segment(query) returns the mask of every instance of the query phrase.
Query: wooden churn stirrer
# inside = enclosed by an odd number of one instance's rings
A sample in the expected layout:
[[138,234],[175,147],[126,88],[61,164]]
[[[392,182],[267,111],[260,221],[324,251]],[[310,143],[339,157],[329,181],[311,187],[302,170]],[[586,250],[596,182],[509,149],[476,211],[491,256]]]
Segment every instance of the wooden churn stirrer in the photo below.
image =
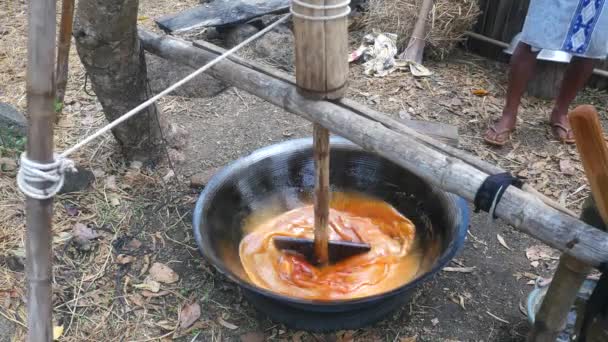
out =
[[[345,96],[349,68],[348,63],[348,14],[350,13],[349,0],[292,0],[292,11],[294,23],[296,66],[296,84],[301,95],[314,100],[337,100]],[[369,251],[370,246],[366,244],[344,243],[337,241],[330,241],[328,228],[330,195],[329,188],[329,167],[330,161],[329,130],[314,122],[313,133],[316,180],[314,194],[314,211],[315,219],[313,253],[308,253],[312,244],[304,239],[275,239],[275,245],[279,248],[299,251],[316,264],[324,265],[354,255]]]

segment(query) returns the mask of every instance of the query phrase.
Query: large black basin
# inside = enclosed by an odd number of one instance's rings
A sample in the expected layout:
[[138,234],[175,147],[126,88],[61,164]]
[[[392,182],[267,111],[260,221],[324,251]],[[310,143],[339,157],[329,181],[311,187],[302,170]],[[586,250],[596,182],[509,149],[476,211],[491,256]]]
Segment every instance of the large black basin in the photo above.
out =
[[259,309],[275,319],[293,327],[314,330],[353,329],[378,320],[407,301],[408,293],[437,272],[449,262],[463,245],[468,225],[468,206],[461,198],[438,189],[387,159],[366,151],[341,138],[334,137],[331,141],[331,163],[330,182],[334,191],[353,191],[367,194],[387,201],[415,223],[418,238],[426,257],[425,271],[418,275],[414,281],[387,293],[353,300],[321,301],[292,298],[263,289],[251,284],[242,270],[238,254],[238,247],[243,235],[242,228],[243,222],[250,214],[266,207],[271,202],[285,211],[310,203],[314,182],[314,166],[312,158],[312,139],[291,140],[261,149],[231,164],[214,176],[201,194],[196,205],[193,222],[194,235],[203,256],[219,271],[241,287],[245,296]]

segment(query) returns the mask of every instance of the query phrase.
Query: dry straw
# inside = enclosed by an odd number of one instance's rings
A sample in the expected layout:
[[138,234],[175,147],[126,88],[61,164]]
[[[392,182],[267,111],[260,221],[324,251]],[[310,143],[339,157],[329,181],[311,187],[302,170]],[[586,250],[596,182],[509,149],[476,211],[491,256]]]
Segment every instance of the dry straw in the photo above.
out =
[[[427,43],[426,54],[435,59],[444,59],[455,47],[457,43],[463,40],[465,31],[470,30],[477,20],[480,12],[477,0],[436,0],[427,21],[431,28],[426,38]],[[398,45],[401,51],[406,47],[416,22],[422,0],[369,0],[368,10],[364,20],[368,30],[377,29],[386,32],[398,34]]]

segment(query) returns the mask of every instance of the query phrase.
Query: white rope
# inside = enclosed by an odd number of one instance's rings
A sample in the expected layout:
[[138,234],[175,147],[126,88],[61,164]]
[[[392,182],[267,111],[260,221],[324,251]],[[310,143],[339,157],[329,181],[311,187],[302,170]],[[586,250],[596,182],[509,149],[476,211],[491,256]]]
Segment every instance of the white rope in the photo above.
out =
[[58,155],[55,153],[53,162],[48,164],[37,163],[27,158],[25,153],[21,155],[21,159],[20,168],[17,177],[17,184],[20,190],[28,197],[40,200],[48,199],[53,197],[62,189],[65,179],[65,173],[69,170],[75,171],[74,162],[68,158],[68,156],[112,129],[140,112],[165,96],[228,57],[240,49],[287,20],[292,16],[288,14],[224,53],[161,92],[147,100],[70,148]]
[[[293,16],[299,18],[306,20],[315,21],[327,21],[339,19],[348,16],[351,12],[350,4],[350,0],[347,0],[341,3],[336,4],[332,5],[315,5],[303,2],[299,0],[292,0],[292,3],[290,7],[290,11]],[[302,14],[298,12],[294,9],[294,4],[298,6],[315,10],[330,10],[344,8],[343,12],[335,15],[329,16],[311,16]]]
[[26,154],[22,153],[20,161],[20,168],[17,177],[17,183],[20,190],[28,197],[40,200],[48,199],[53,197],[62,189],[65,178],[65,174],[68,170],[75,171],[74,162],[68,159],[55,154],[53,162],[48,164],[37,163],[27,158]]

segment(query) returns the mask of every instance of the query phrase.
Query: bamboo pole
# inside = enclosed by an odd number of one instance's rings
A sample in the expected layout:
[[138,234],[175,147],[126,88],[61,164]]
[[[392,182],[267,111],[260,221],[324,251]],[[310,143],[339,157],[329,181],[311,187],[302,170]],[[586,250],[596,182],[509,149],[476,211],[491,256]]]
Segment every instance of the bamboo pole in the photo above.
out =
[[[297,91],[305,97],[318,100],[329,99],[341,99],[345,94],[349,68],[347,59],[348,49],[348,20],[344,10],[349,10],[348,6],[344,6],[344,0],[300,0],[292,2],[295,43]],[[314,239],[314,253],[318,263],[322,266],[328,265],[329,259],[329,209],[330,197],[329,184],[330,162],[329,130],[318,123],[313,123],[313,150],[315,166],[314,215],[315,216]]]
[[69,56],[72,34],[74,10],[74,0],[62,0],[62,13],[60,25],[56,69],[56,107],[59,106],[56,111],[60,113],[63,108],[65,94],[68,78]]
[[[27,79],[27,102],[29,117],[27,156],[34,161],[46,164],[53,161],[54,86],[54,70],[56,22],[56,0],[30,0],[28,15],[28,56]],[[51,271],[52,253],[51,249],[52,199],[38,200],[26,197],[26,273],[28,288],[27,310],[28,316],[28,341],[52,341]]]
[[[397,132],[379,123],[364,117],[336,103],[325,101],[312,101],[300,95],[292,84],[240,65],[229,60],[224,60],[208,70],[210,75],[233,85],[310,121],[319,123],[333,132],[346,138],[366,149],[383,156],[446,191],[454,193],[472,202],[476,193],[488,174],[456,158],[427,146],[411,136]],[[545,204],[535,196],[513,187],[508,187],[496,209],[496,214],[514,227],[538,239],[591,265],[596,266],[608,261],[608,234],[594,228]],[[215,58],[216,54],[200,49],[185,41],[140,30],[140,39],[146,50],[163,58],[197,68]]]
[[[344,98],[335,103],[357,114],[381,124],[386,127],[398,132],[409,135],[430,147],[459,159],[487,174],[495,174],[507,172],[504,169],[484,161],[474,156],[456,148],[458,142],[451,135],[442,133],[442,127],[438,126],[434,123],[410,120],[411,121],[399,121],[392,118],[386,114],[372,109],[347,98]],[[293,85],[297,85],[295,79],[290,75],[283,72],[237,56],[230,56],[230,60],[244,67],[251,69]],[[576,218],[577,214],[539,192],[528,184],[524,184],[522,190],[533,194],[545,203],[553,208]],[[226,50],[204,41],[196,41],[192,45],[219,55],[225,52]]]
[[433,6],[433,0],[423,0],[421,5],[416,23],[411,37],[406,48],[401,55],[400,58],[422,64],[424,48],[425,48],[426,39],[428,32],[428,27],[427,20]]

